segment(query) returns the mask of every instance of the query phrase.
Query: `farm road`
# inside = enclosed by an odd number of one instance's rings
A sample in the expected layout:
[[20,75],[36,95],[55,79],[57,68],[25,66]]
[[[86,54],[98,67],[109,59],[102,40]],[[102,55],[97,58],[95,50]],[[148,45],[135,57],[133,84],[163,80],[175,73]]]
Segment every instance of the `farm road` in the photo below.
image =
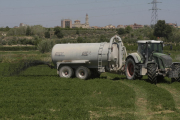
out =
[[141,119],[141,120],[145,119],[146,120],[151,119],[149,115],[148,114],[150,110],[147,109],[147,94],[145,89],[144,89],[140,86],[138,86],[134,84],[129,82],[121,81],[122,83],[132,88],[133,88],[133,89],[135,92],[136,96],[135,101],[135,105],[136,109],[135,116],[138,118],[136,119]]
[[173,97],[176,107],[176,109],[180,111],[180,100],[179,91],[178,91],[170,86],[171,85],[161,84],[157,84],[157,86],[166,90],[169,92],[170,92],[170,93]]

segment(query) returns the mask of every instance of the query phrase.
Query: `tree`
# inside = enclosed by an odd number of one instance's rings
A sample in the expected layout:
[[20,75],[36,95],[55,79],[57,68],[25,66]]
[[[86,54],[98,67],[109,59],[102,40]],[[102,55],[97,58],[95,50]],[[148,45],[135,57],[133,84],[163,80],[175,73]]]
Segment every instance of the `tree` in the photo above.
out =
[[156,23],[158,24],[155,24],[154,32],[154,36],[159,37],[164,37],[168,39],[170,35],[171,37],[172,33],[172,27],[166,24],[165,25],[165,20],[160,20]]
[[44,34],[46,30],[42,25],[35,25],[30,27],[31,29],[31,35],[36,35],[40,37],[41,38],[45,37],[44,36]]
[[79,35],[79,30],[76,30],[76,34]]
[[150,40],[156,40],[158,38],[152,34],[154,33],[150,33],[148,36]]
[[100,42],[105,42],[106,40],[106,36],[102,35],[100,37]]
[[60,27],[56,27],[54,28],[55,34],[55,36],[56,34],[58,38],[63,38],[64,35],[63,34]]
[[45,33],[45,38],[50,38],[50,32],[48,31],[46,32]]
[[37,46],[38,50],[42,53],[45,53],[51,51],[52,48],[54,44],[53,41],[47,40],[43,40],[38,44],[38,48]]
[[59,32],[57,35],[58,38],[63,38],[64,34],[63,36],[62,32]]
[[132,27],[128,26],[125,28],[125,32],[128,33],[130,33],[132,31]]
[[26,30],[26,34],[27,36],[31,35],[31,28],[28,26]]
[[56,27],[54,28],[55,34],[56,36],[60,31],[61,33],[61,28],[60,27]]
[[83,38],[82,37],[78,37],[77,39],[77,43],[83,43]]
[[118,34],[121,35],[125,34],[125,29],[123,28],[119,28],[118,30]]
[[11,29],[7,26],[6,25],[5,31],[9,31]]

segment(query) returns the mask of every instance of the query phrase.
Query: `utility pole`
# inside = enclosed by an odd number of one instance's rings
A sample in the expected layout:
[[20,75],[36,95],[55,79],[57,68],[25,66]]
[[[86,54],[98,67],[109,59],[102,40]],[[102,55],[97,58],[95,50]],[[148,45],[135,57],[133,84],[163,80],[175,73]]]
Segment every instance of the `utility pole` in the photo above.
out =
[[153,4],[153,5],[152,9],[149,10],[152,10],[151,21],[151,25],[155,25],[157,23],[158,19],[158,12],[156,11],[161,10],[157,8],[157,3],[163,3],[161,2],[156,1],[158,0],[154,0],[150,3],[148,4]]

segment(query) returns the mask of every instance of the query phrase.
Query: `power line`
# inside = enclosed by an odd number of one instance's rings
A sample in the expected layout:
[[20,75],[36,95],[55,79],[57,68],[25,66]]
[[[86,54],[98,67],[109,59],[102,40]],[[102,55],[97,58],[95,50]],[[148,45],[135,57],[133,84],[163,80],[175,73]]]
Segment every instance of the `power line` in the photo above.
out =
[[155,25],[157,23],[158,19],[158,12],[156,11],[161,10],[157,8],[157,3],[163,3],[161,2],[156,1],[158,0],[154,0],[150,3],[148,4],[153,4],[153,5],[152,9],[149,10],[152,10],[151,21],[151,25]]

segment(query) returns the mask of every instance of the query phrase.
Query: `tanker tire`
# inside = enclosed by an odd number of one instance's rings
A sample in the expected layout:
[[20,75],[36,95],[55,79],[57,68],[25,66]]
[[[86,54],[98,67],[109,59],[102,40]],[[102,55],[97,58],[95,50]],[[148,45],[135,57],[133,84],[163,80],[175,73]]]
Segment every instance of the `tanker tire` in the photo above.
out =
[[156,84],[157,82],[156,68],[156,65],[152,63],[147,65],[147,70],[148,80],[152,83]]
[[65,78],[69,78],[73,77],[74,73],[73,69],[71,67],[67,66],[62,66],[64,67],[61,67],[59,72],[59,76]]
[[174,68],[174,70],[177,70],[178,72],[178,78],[171,78],[171,82],[175,82],[176,81],[180,82],[180,65],[178,64],[176,64]]
[[82,66],[81,66],[76,69],[76,73],[75,73],[77,78],[85,80],[89,78],[91,75],[91,70],[90,72],[89,68]]
[[132,80],[136,79],[138,77],[138,73],[137,66],[132,58],[128,58],[126,61],[125,68],[125,74],[127,78],[127,79]]

